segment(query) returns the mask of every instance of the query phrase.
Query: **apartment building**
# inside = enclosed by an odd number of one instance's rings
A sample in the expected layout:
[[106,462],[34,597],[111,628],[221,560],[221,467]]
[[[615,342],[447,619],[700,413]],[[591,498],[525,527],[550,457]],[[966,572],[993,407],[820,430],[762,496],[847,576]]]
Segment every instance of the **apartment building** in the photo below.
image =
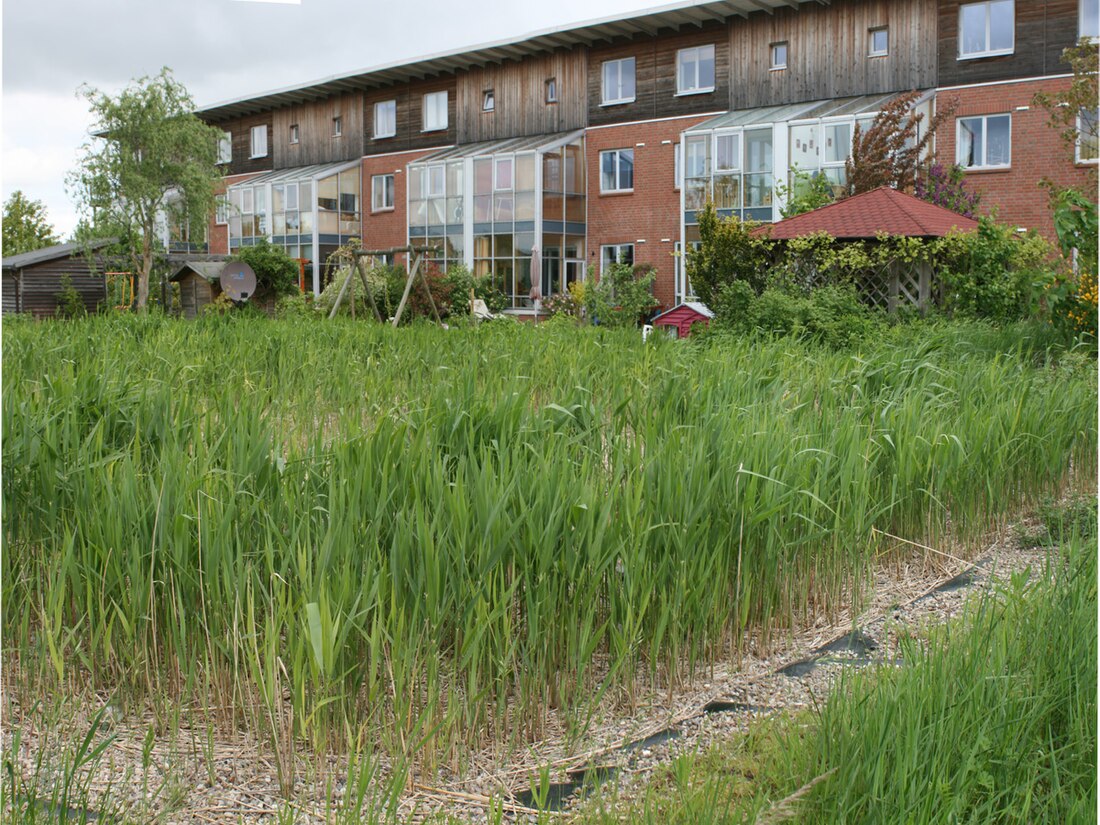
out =
[[[1081,36],[1097,37],[1097,0],[722,0],[677,4],[388,66],[214,105],[198,113],[225,132],[220,149],[227,189],[209,232],[211,252],[231,252],[264,236],[304,261],[313,290],[321,290],[329,277],[324,261],[337,246],[356,236],[370,249],[431,243],[443,268],[460,261],[479,274],[492,274],[518,314],[531,312],[532,286],[545,298],[619,259],[657,267],[656,295],[665,308],[685,297],[679,253],[696,241],[695,214],[709,199],[724,214],[759,220],[779,219],[783,188],[794,169],[820,172],[841,185],[855,124],[870,122],[885,102],[903,91],[920,90],[918,107],[930,116],[946,98],[958,105],[953,118],[937,135],[938,158],[966,166],[968,181],[1002,220],[1053,233],[1041,178],[1085,186],[1098,148],[1088,141],[1071,157],[1032,99],[1037,91],[1058,91],[1070,82],[1060,54]],[[539,260],[539,284],[531,284],[533,256]]]

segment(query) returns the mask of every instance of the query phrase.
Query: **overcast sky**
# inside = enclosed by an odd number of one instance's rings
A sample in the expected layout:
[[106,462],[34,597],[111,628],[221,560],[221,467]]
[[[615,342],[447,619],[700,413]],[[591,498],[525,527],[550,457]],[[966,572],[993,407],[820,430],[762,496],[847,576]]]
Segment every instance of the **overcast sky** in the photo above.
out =
[[72,231],[78,218],[64,185],[66,174],[73,168],[90,123],[85,102],[74,94],[81,83],[115,93],[135,77],[154,74],[167,64],[200,106],[381,64],[404,60],[653,6],[667,0],[562,0],[551,3],[450,0],[410,0],[384,3],[377,0],[302,0],[298,3],[255,0],[3,0],[3,87],[2,190],[5,201],[16,188],[47,205],[49,219],[63,237]]

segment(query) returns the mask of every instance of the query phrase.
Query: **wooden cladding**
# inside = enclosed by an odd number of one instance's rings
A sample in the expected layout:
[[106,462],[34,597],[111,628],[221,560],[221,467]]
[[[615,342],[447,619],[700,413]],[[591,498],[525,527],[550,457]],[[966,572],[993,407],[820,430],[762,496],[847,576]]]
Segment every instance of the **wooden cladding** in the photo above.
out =
[[[729,29],[732,61],[730,109],[739,109],[848,96],[885,93],[936,86],[936,10],[929,0],[851,0],[831,6],[803,5],[796,9],[777,9],[774,15],[754,15],[746,20],[734,21]],[[870,56],[870,30],[887,26],[888,48],[886,56]],[[784,41],[788,43],[786,69],[770,70],[770,45]]]
[[[218,128],[231,133],[232,156],[231,163],[218,166],[225,175],[232,175],[268,171],[274,168],[273,150],[273,134],[272,127],[273,113],[267,112],[216,124]],[[267,152],[264,157],[251,158],[251,149],[252,129],[256,126],[267,126]]]
[[[654,37],[617,40],[612,46],[591,49],[588,56],[587,84],[588,106],[588,125],[594,126],[638,120],[726,111],[730,94],[730,59],[728,26],[720,22],[676,33],[671,32]],[[677,54],[682,49],[713,44],[714,48],[715,72],[715,89],[709,93],[677,95]],[[603,62],[635,57],[635,101],[604,106],[602,101]]]
[[[361,157],[363,152],[362,142],[364,114],[362,93],[351,93],[275,111],[273,123],[273,152],[275,169],[353,160]],[[298,143],[291,143],[291,126],[298,126]],[[340,118],[340,135],[334,135],[334,118]]]
[[[459,143],[487,141],[523,136],[546,134],[584,128],[586,112],[586,50],[582,48],[532,56],[520,62],[508,61],[502,64],[476,67],[458,74],[456,97],[456,138]],[[487,90],[493,90],[494,104],[492,113],[483,111],[483,97]],[[556,102],[547,102],[547,82],[553,78]]]
[[1015,45],[1013,54],[958,60],[959,8],[964,4],[958,0],[938,0],[938,86],[950,86],[1071,72],[1069,66],[1061,61],[1062,50],[1076,44],[1078,33],[1078,0],[1015,0]]
[[[456,81],[454,77],[449,77],[395,85],[379,90],[373,90],[364,96],[364,119],[362,137],[363,154],[367,155],[448,146],[456,142]],[[446,130],[423,131],[424,96],[440,91],[447,91],[447,126]],[[375,102],[396,100],[396,133],[390,137],[376,138],[374,124]]]
[[66,259],[46,261],[16,270],[6,270],[3,274],[3,311],[28,313],[37,318],[55,317],[59,305],[58,298],[63,286],[64,277],[68,276],[73,287],[80,296],[87,312],[94,313],[100,310],[106,301],[106,280],[102,272],[93,268],[86,259],[79,255]]

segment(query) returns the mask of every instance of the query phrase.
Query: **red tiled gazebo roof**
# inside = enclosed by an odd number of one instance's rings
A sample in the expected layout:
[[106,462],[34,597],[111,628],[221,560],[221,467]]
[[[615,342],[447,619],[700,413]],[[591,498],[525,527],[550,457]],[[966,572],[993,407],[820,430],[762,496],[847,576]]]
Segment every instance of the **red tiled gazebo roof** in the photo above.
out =
[[755,230],[774,239],[784,240],[823,231],[839,239],[861,239],[874,238],[881,233],[898,236],[923,237],[943,237],[953,230],[972,231],[978,228],[977,221],[889,187],[881,187],[778,222]]

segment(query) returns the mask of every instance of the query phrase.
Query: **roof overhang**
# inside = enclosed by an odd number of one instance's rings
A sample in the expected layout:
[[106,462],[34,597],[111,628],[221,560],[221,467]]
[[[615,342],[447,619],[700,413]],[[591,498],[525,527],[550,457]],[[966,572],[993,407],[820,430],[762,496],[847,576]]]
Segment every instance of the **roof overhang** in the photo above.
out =
[[718,0],[714,2],[682,0],[636,13],[609,17],[560,28],[546,29],[526,34],[518,38],[498,41],[432,55],[412,60],[386,64],[348,74],[334,75],[308,83],[215,103],[199,108],[196,113],[208,121],[215,122],[321,99],[345,93],[363,91],[452,73],[458,70],[516,60],[535,54],[611,41],[624,37],[652,36],[664,30],[674,31],[693,26],[700,28],[708,24],[760,12],[772,14],[776,8],[793,7],[810,2],[827,5],[831,0]]

